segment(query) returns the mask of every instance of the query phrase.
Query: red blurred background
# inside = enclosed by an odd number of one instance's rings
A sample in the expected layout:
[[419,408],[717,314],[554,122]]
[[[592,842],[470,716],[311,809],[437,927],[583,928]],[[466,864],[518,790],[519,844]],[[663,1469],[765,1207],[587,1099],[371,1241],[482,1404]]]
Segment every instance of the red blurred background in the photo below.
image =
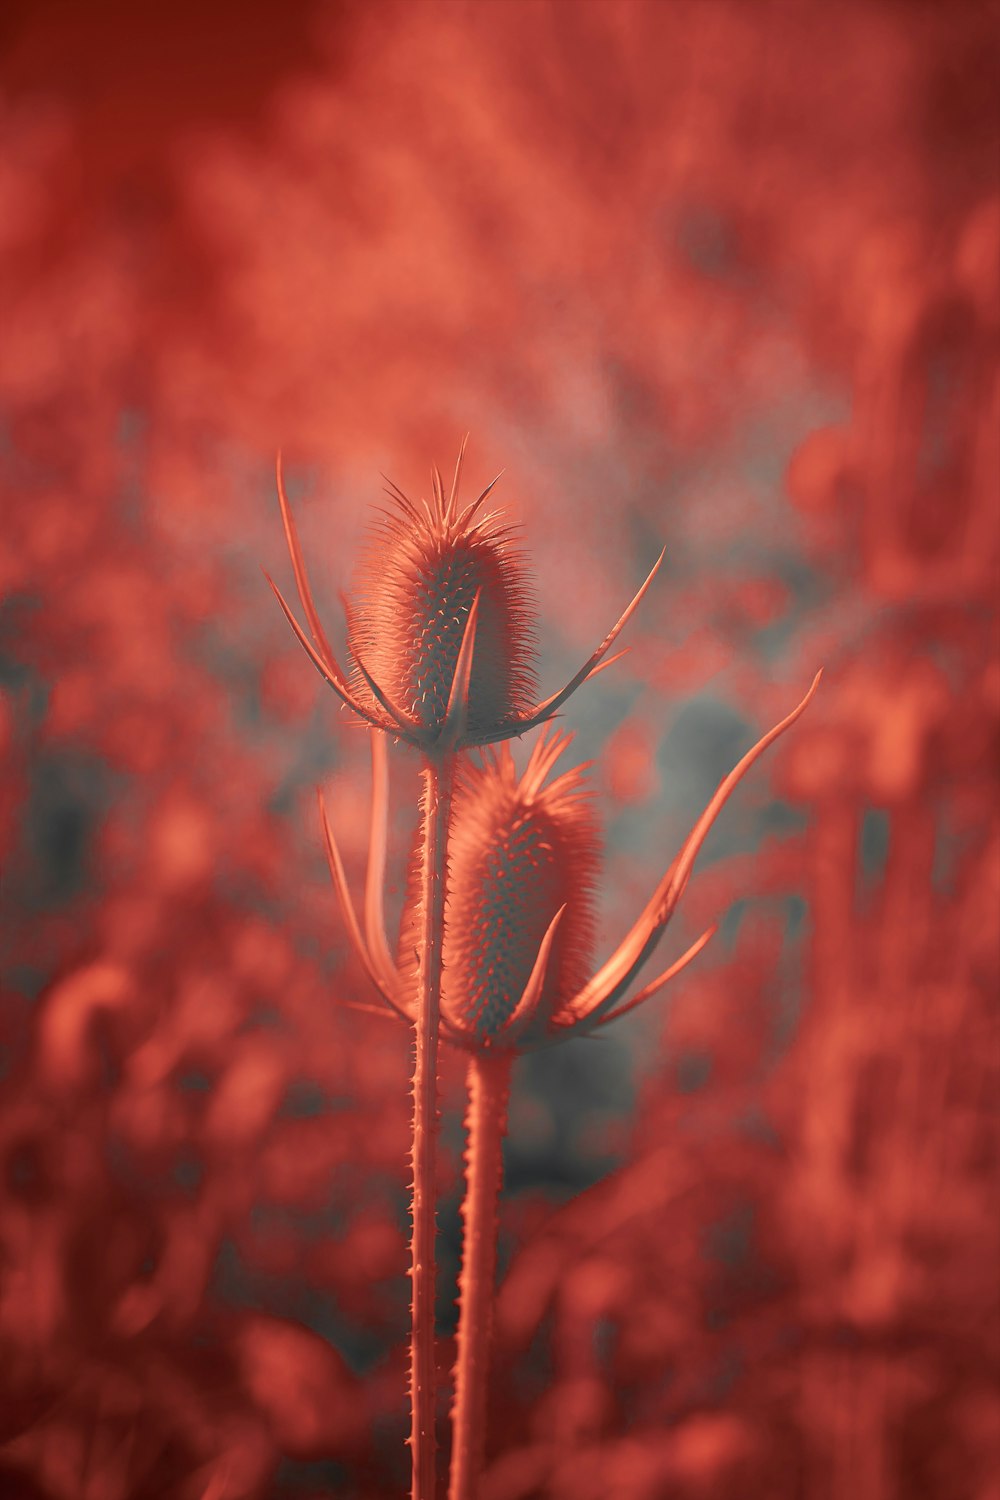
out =
[[[516,0],[150,7],[23,0],[3,10],[0,69],[0,691],[3,1000],[0,1016],[0,1492],[14,1500],[379,1500],[405,1493],[407,1036],[343,1004],[368,998],[333,909],[312,796],[321,781],[358,878],[365,844],[366,744],[324,693],[268,596],[260,563],[288,581],[272,475],[282,445],[319,596],[332,623],[383,471],[411,491],[471,433],[468,485],[503,477],[539,585],[541,682],[551,690],[586,656],[665,541],[668,563],[628,634],[632,654],[570,705],[581,755],[592,755],[609,835],[601,923],[606,952],[657,880],[720,773],[827,668],[810,714],[727,808],[671,935],[672,953],[720,914],[722,933],[677,988],[596,1042],[550,1050],[519,1065],[509,1145],[486,1500],[997,1500],[998,1480],[997,970],[1000,849],[996,816],[1000,189],[1000,12],[995,4],[841,0]],[[444,1062],[440,1312],[443,1374],[450,1362],[459,1233],[461,1066]],[[415,769],[396,756],[396,848],[409,847]]]

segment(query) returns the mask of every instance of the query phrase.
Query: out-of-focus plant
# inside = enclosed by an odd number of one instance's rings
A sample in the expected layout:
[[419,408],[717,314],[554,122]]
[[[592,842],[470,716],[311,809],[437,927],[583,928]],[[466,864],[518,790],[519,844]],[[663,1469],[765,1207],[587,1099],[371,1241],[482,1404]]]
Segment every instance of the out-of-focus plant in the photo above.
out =
[[[434,1183],[438,1121],[437,1090],[448,834],[458,753],[468,746],[500,742],[547,722],[578,687],[607,663],[607,652],[642,599],[663,559],[662,552],[632,602],[585,664],[560,691],[530,707],[532,688],[530,603],[521,554],[511,546],[512,529],[501,510],[481,513],[496,478],[463,510],[457,498],[465,445],[463,441],[448,494],[439,469],[432,471],[432,500],[415,505],[393,484],[386,490],[396,509],[381,512],[356,575],[354,598],[346,603],[353,681],[341,669],[317,613],[278,460],[277,481],[284,526],[299,596],[312,636],[311,641],[272,580],[268,580],[295,634],[318,671],[346,706],[373,729],[419,749],[423,773],[418,914],[414,924],[417,985],[411,1014],[414,1027],[411,1274],[412,1280],[410,1385],[413,1500],[432,1500],[435,1492],[435,1222]],[[385,853],[384,830],[374,837],[366,915],[370,945],[358,944],[367,970],[388,1002],[400,1008],[398,984],[378,914],[379,869]],[[343,889],[342,866],[335,855],[337,886]]]

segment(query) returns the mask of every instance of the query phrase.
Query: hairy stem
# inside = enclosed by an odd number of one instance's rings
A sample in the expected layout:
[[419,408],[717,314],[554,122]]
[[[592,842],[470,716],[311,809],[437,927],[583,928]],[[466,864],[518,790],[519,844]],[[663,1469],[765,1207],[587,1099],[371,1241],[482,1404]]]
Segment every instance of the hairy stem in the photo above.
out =
[[422,910],[414,1065],[412,1086],[413,1108],[411,1267],[411,1339],[410,1360],[412,1500],[435,1500],[435,1381],[435,1171],[438,1117],[437,1072],[448,823],[453,779],[453,757],[443,756],[436,760],[428,759],[424,769]]
[[498,1201],[502,1180],[502,1142],[506,1133],[512,1054],[505,1052],[475,1054],[469,1061],[465,1198],[463,1203],[464,1237],[459,1302],[460,1308],[453,1416],[453,1445],[450,1475],[450,1500],[476,1500],[484,1452],[487,1384],[492,1328],[497,1237]]

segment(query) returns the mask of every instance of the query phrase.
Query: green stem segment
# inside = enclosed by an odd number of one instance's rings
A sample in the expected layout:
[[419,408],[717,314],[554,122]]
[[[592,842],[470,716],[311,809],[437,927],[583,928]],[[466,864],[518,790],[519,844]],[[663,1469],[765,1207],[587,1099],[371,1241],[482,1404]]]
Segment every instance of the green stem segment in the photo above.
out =
[[476,1500],[483,1461],[486,1414],[486,1398],[492,1328],[498,1220],[498,1202],[502,1179],[502,1144],[507,1128],[512,1052],[477,1053],[469,1061],[466,1166],[466,1192],[463,1206],[464,1238],[459,1301],[460,1312],[455,1377],[454,1431],[450,1478],[450,1500]]
[[420,945],[414,1068],[412,1084],[413,1110],[411,1266],[411,1340],[410,1359],[412,1500],[435,1500],[436,1477],[435,1250],[435,1187],[438,1120],[438,1052],[448,824],[453,782],[453,757],[446,755],[427,762],[424,768],[422,926]]

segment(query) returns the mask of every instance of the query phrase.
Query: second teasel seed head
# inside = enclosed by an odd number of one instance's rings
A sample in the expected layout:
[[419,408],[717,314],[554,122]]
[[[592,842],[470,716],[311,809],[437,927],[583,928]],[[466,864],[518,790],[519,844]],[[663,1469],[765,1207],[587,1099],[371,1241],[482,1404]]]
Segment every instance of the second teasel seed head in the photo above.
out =
[[571,737],[558,735],[539,741],[523,777],[518,779],[508,746],[487,756],[482,767],[467,766],[456,794],[450,832],[450,862],[444,958],[443,1014],[451,1027],[485,1045],[514,1038],[521,1028],[514,1012],[530,980],[547,932],[555,922],[540,991],[523,1023],[553,1015],[561,995],[574,994],[585,981],[591,963],[595,937],[594,892],[601,852],[600,826],[579,766],[546,785],[546,777]]
[[[629,994],[668,926],[687,885],[700,849],[731,794],[765,751],[797,722],[819,688],[819,672],[802,701],[749,749],[719,785],[633,925],[610,957],[588,978],[594,924],[593,901],[600,847],[599,827],[578,767],[547,780],[572,736],[542,737],[519,781],[508,748],[484,756],[479,766],[465,765],[452,805],[446,894],[441,1022],[447,1039],[470,1051],[510,1049],[519,1051],[600,1028],[650,999],[695,958],[716,930],[712,927],[666,969]],[[383,898],[388,810],[387,751],[383,735],[372,735],[373,799],[368,878],[365,887],[364,932],[355,914],[340,853],[324,810],[323,827],[332,877],[354,950],[388,1008],[412,1022],[415,1014],[416,948],[421,915],[423,850],[418,841],[410,858],[397,957],[392,956],[387,939]]]

